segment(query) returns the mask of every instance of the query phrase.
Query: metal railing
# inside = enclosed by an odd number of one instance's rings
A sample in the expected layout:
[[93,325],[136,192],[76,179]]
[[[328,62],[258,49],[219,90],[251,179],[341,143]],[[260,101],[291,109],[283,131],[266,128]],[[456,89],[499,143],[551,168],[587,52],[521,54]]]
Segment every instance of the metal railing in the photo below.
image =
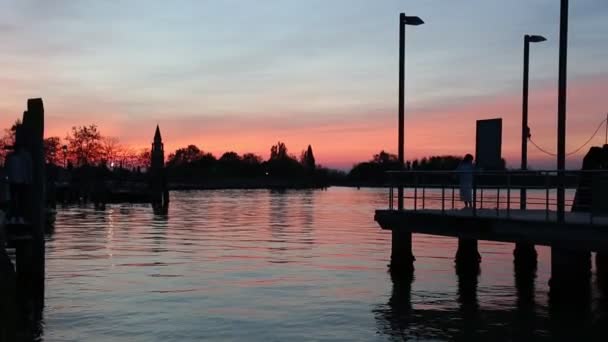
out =
[[[469,215],[478,216],[482,211],[485,216],[494,213],[498,216],[510,217],[516,211],[521,214],[522,210],[544,212],[544,220],[552,220],[557,207],[557,190],[559,186],[559,174],[557,170],[519,171],[484,171],[474,170],[472,174],[472,204]],[[404,210],[428,210],[439,211],[444,215],[464,208],[460,198],[460,179],[466,172],[456,171],[389,171],[389,210],[396,210],[395,206],[397,194],[396,188],[404,187]],[[567,212],[587,213],[591,221],[598,216],[608,216],[608,170],[595,170],[591,171],[563,171],[566,196],[565,206]]]

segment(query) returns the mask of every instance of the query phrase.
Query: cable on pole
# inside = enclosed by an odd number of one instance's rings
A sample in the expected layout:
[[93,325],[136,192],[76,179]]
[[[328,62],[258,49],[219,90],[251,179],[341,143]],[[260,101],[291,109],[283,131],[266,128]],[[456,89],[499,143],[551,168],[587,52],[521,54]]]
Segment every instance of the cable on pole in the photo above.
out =
[[[608,140],[608,116],[607,118],[602,120],[595,131],[587,141],[579,147],[573,151],[565,154],[567,155],[565,156],[569,156],[573,155],[577,153],[590,143],[597,134],[604,124],[606,123],[607,131],[607,142]],[[531,136],[529,136],[528,139],[533,146],[537,148],[540,152],[544,153],[550,156],[556,157],[558,155],[555,153],[553,153],[546,150],[541,147],[532,140]]]

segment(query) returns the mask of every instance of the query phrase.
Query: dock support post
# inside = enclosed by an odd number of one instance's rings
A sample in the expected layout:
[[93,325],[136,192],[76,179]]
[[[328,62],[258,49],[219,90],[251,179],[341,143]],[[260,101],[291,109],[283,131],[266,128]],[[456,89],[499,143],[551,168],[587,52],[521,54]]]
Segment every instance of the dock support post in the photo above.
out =
[[408,231],[401,230],[397,228],[392,230],[391,262],[389,266],[391,273],[401,273],[413,271],[415,258],[412,251],[412,234]]
[[513,253],[514,257],[514,263],[516,268],[523,269],[531,268],[536,269],[537,263],[537,252],[534,245],[529,243],[521,242],[517,242]]
[[517,297],[516,302],[517,323],[523,328],[519,330],[524,334],[517,337],[516,340],[534,340],[535,322],[536,317],[535,286],[535,282],[537,271],[537,263],[522,263],[514,262],[514,277]]
[[458,249],[456,254],[455,261],[459,266],[473,266],[478,265],[481,261],[481,256],[478,251],[478,241],[474,239],[462,238],[458,238]]
[[478,280],[480,273],[480,267],[479,263],[470,263],[464,264],[456,263],[456,268],[455,266],[458,282],[458,296],[457,300],[460,306],[460,310],[466,322],[471,322],[471,324],[465,324],[462,331],[467,335],[472,336],[473,332],[478,329],[479,315],[479,306],[477,294]]
[[12,262],[6,252],[2,235],[2,227],[0,227],[0,342],[16,341],[16,326],[15,313],[17,309],[16,300],[16,277]]
[[597,283],[598,287],[602,294],[604,298],[608,299],[608,253],[602,252],[597,252],[595,257],[596,261],[596,273]]
[[550,299],[557,307],[561,304],[566,304],[570,306],[589,302],[591,283],[591,253],[588,251],[576,251],[560,247],[551,247],[551,278],[549,282],[550,288]]
[[20,330],[29,332],[35,320],[35,316],[37,304],[36,292],[36,273],[34,257],[34,245],[28,241],[19,241],[16,246],[16,263],[15,267],[16,273],[16,297],[19,307],[16,313],[19,320]]

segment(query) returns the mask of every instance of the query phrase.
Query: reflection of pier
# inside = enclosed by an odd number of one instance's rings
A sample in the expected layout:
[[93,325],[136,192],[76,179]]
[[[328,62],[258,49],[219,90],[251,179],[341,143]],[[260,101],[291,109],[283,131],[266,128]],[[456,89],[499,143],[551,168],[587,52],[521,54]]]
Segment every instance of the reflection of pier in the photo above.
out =
[[[411,233],[417,233],[455,237],[460,240],[456,259],[460,264],[471,267],[481,262],[477,247],[477,240],[511,242],[531,247],[524,251],[516,249],[514,253],[516,268],[533,268],[537,265],[534,245],[544,245],[552,247],[552,270],[551,293],[569,295],[552,297],[556,298],[577,298],[570,292],[581,293],[588,291],[591,272],[591,252],[597,252],[598,278],[606,278],[605,256],[608,251],[608,220],[605,216],[607,172],[566,172],[565,176],[567,187],[577,190],[574,200],[566,201],[566,205],[577,211],[566,213],[564,222],[559,222],[556,215],[558,183],[556,171],[526,171],[480,172],[475,174],[473,190],[473,207],[468,209],[459,209],[457,180],[459,174],[452,172],[394,172],[389,195],[389,209],[376,211],[375,219],[383,229],[391,230],[393,235],[391,263],[392,271],[407,271],[413,269],[413,261],[411,249]],[[394,208],[394,189],[400,187],[408,189],[404,198],[405,207],[401,211]],[[527,190],[528,196],[520,198],[520,189]]]
[[388,302],[376,305],[373,310],[379,332],[390,337],[393,341],[416,340],[506,341],[573,340],[600,340],[605,329],[601,317],[596,321],[588,320],[591,313],[590,297],[579,297],[580,303],[569,302],[557,304],[550,301],[548,308],[535,303],[533,287],[536,272],[532,269],[524,270],[515,268],[515,273],[517,296],[511,308],[506,309],[484,308],[479,302],[477,294],[479,267],[465,268],[455,267],[458,283],[457,308],[434,307],[430,304],[418,305],[412,290],[412,284],[416,281],[413,272],[391,273],[393,285],[392,292]]

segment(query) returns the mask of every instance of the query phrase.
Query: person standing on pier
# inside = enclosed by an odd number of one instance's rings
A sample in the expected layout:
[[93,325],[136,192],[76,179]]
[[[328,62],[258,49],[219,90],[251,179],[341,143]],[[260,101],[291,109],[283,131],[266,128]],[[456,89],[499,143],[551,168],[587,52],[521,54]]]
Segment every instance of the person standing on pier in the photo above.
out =
[[473,161],[474,159],[471,154],[466,154],[466,155],[459,165],[456,170],[459,176],[460,194],[460,198],[464,203],[466,208],[471,208],[473,200],[472,197],[473,175],[474,167]]

